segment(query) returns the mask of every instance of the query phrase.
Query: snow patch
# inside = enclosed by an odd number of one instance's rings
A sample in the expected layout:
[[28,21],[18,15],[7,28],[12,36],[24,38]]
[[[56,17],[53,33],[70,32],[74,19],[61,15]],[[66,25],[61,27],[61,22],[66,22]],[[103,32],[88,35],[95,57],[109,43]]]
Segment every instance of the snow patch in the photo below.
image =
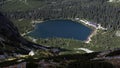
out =
[[30,51],[29,54],[30,56],[34,56],[35,55],[34,51]]
[[86,52],[86,53],[90,53],[95,52],[86,48],[73,48],[76,50],[82,50]]

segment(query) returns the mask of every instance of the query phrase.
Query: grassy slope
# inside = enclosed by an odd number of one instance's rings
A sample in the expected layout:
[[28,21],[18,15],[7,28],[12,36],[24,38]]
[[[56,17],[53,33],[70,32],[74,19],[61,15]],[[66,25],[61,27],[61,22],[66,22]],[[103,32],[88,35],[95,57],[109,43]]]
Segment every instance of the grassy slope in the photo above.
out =
[[23,19],[19,20],[10,20],[13,21],[13,22],[17,27],[19,31],[21,34],[31,30],[33,29],[32,26],[31,20]]
[[[91,43],[94,45],[96,45],[94,46],[98,48],[95,50],[100,49],[98,50],[102,50],[106,49],[104,50],[108,49],[119,48],[120,46],[119,47],[120,43],[120,37],[115,36],[115,32],[117,31],[113,31],[109,30],[104,32],[103,31],[99,31],[97,35],[92,38],[93,40]],[[97,47],[98,46],[100,47]]]
[[[92,41],[88,44],[85,43],[81,41],[72,39],[66,39],[60,38],[46,39],[48,40],[44,39],[39,39],[38,38],[37,43],[42,44],[48,46],[60,47],[72,50],[76,52],[77,51],[73,49],[76,48],[87,48],[94,51],[99,51],[111,49],[118,48],[120,47],[119,44],[120,46],[120,37],[115,36],[115,32],[117,31],[109,31],[111,30],[105,31],[99,30],[97,34],[98,35],[93,36]],[[83,51],[82,53],[84,53]],[[81,51],[80,52],[81,54]]]

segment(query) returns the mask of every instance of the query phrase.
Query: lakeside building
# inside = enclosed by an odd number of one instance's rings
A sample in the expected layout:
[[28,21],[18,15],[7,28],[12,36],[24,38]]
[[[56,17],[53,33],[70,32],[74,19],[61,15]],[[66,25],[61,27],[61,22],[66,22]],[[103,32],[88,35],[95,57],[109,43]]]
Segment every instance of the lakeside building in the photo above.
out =
[[107,29],[107,28],[102,27],[101,24],[99,24],[87,21],[88,20],[80,20],[80,21],[89,26],[91,26],[95,28],[96,29],[108,30]]
[[85,24],[93,27],[96,28],[98,27],[98,24],[91,22],[86,21],[88,20],[79,20]]

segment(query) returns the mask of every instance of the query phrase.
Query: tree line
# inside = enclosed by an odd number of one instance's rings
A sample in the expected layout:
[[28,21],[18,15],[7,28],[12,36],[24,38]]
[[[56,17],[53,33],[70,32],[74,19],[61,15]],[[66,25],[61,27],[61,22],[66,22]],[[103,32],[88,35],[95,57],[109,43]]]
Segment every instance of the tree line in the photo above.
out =
[[[52,19],[59,19],[63,18],[61,19],[67,18],[65,19],[72,18],[80,18],[89,19],[91,21],[102,24],[102,26],[106,27],[107,28],[114,29],[112,30],[120,29],[120,7],[118,3],[118,5],[116,4],[107,2],[107,0],[53,0],[55,1],[44,0],[46,2],[48,2],[42,6],[44,7],[41,7],[37,9],[33,9],[26,11],[17,11],[11,12],[13,11],[9,12],[3,12],[8,18],[15,19],[19,19],[23,18],[28,19],[36,19],[34,20],[39,19],[45,20]],[[42,1],[43,1],[43,0],[39,0]]]

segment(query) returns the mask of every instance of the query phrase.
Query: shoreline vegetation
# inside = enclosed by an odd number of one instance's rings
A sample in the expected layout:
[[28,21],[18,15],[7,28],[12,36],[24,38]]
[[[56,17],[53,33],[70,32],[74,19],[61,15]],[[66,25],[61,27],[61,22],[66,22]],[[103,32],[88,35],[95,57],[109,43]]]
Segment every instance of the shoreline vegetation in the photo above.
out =
[[[37,20],[33,20],[29,23],[32,23],[32,28],[34,29],[36,24],[44,22],[45,21]],[[23,33],[22,32],[21,36],[24,36],[30,33],[31,32],[33,31],[31,30],[28,31]]]
[[[87,40],[83,41],[88,44],[89,43],[93,40],[91,38],[95,35],[96,35],[98,30],[100,29],[101,30],[107,30],[107,28],[102,27],[101,24],[94,23],[86,20],[85,19],[75,18],[76,19],[71,19],[69,20],[75,21],[79,23],[81,23],[86,26],[89,27],[87,26],[93,27],[93,31],[91,33],[88,37]],[[34,29],[36,24],[45,22],[41,20],[33,20],[31,21],[32,25],[33,30]],[[31,30],[27,32],[21,34],[21,36],[24,36],[30,33],[31,32],[33,31]],[[37,39],[30,37],[29,38],[34,42],[38,41],[37,40]]]
[[[28,31],[21,34],[22,37],[23,35],[23,37],[32,32],[32,30],[34,30],[36,24],[45,22],[41,20],[33,20],[29,23],[32,23],[32,27],[33,29]],[[31,40],[33,40],[31,41],[36,43],[37,39],[34,38],[29,36],[28,38]]]

